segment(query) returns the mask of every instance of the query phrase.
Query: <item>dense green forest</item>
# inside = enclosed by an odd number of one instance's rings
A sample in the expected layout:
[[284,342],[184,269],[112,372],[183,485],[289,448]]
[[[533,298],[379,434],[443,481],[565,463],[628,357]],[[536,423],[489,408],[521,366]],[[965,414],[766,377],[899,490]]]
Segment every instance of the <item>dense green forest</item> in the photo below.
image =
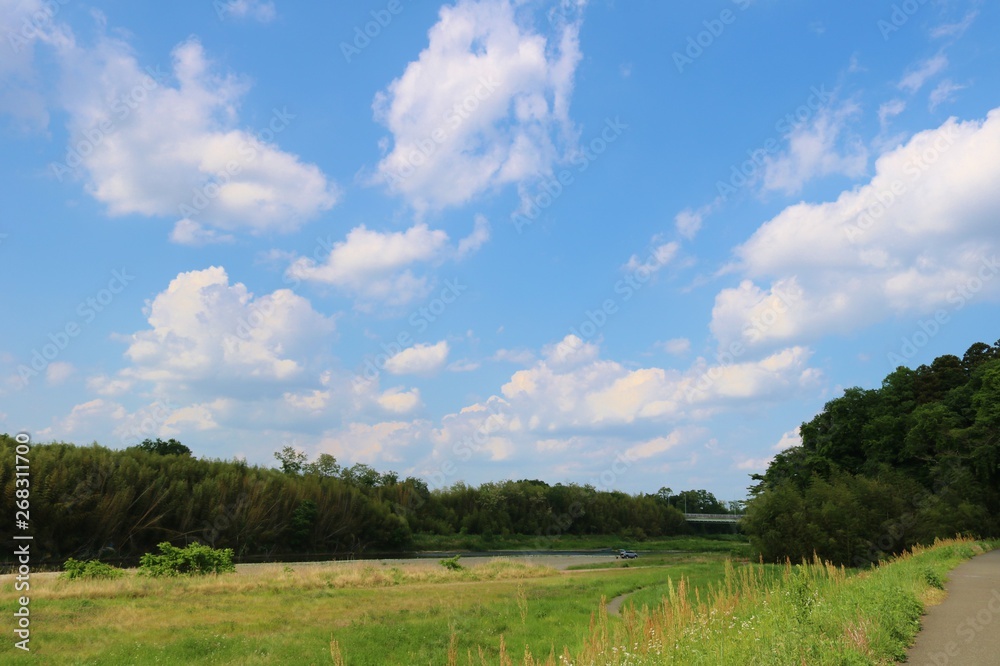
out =
[[1000,536],[1000,340],[995,345],[973,344],[962,358],[947,354],[915,369],[900,367],[886,377],[878,389],[851,388],[825,406],[821,413],[801,427],[802,445],[777,455],[764,475],[755,475],[743,528],[766,560],[811,558],[814,552],[825,559],[851,566],[864,566],[914,545],[958,534]]
[[[164,540],[179,545],[196,542],[234,550],[238,557],[280,557],[298,554],[404,550],[411,546],[413,534],[460,535],[500,536],[537,535],[539,547],[548,547],[558,535],[616,535],[636,539],[684,533],[688,530],[679,506],[698,513],[724,513],[729,509],[704,490],[633,495],[578,485],[549,484],[536,480],[507,481],[472,487],[462,483],[432,491],[423,480],[379,472],[363,463],[343,468],[327,453],[312,461],[288,447],[275,454],[280,466],[274,469],[233,461],[198,459],[182,442],[146,440],[142,445],[123,450],[58,443],[31,446],[30,518],[37,561],[61,561],[69,557],[135,558]],[[0,434],[0,485],[4,515],[13,516],[15,500],[15,438]]]

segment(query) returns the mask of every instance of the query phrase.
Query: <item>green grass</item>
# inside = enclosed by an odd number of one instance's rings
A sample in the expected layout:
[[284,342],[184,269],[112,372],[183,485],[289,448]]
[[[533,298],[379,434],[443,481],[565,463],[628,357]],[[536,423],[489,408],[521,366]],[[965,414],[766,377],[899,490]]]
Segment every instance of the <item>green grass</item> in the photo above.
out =
[[593,629],[585,650],[576,652],[572,663],[597,663],[617,666],[651,664],[720,665],[758,664],[780,666],[788,664],[832,665],[893,664],[905,657],[906,649],[916,635],[925,602],[941,598],[940,584],[955,565],[997,544],[952,539],[912,553],[868,571],[852,572],[819,563],[781,567],[754,565],[727,572],[724,586],[717,587],[710,595],[700,594],[701,604],[692,604],[685,584],[668,584],[663,602],[634,612],[635,603],[655,600],[642,598],[646,590],[629,599],[620,622],[605,620]]
[[[499,659],[499,636],[518,655],[528,646],[532,652],[548,655],[551,649],[581,649],[592,617],[601,611],[601,599],[661,585],[670,576],[718,582],[724,575],[724,558],[714,555],[714,562],[691,563],[679,560],[673,567],[560,573],[550,569],[509,562],[463,562],[464,569],[452,572],[434,562],[397,567],[367,563],[331,565],[274,566],[243,568],[236,574],[185,579],[149,579],[133,575],[114,581],[65,581],[52,576],[33,579],[31,657],[47,664],[318,664],[331,663],[331,639],[335,639],[347,664],[446,664],[450,648],[458,651],[464,664],[470,651],[478,658],[480,645],[491,664]],[[11,582],[0,584],[0,614],[13,612]]]
[[[371,563],[244,567],[233,575],[156,579],[131,575],[115,580],[62,580],[52,573],[32,578],[32,652],[22,660],[48,664],[376,664],[451,664],[480,663],[480,649],[487,663],[521,663],[526,649],[544,662],[550,654],[571,656],[571,663],[632,664],[888,664],[901,657],[917,630],[923,602],[943,594],[939,588],[953,566],[991,545],[952,540],[862,573],[824,565],[784,566],[735,563],[724,554],[661,554],[626,563],[609,561],[604,568],[562,572],[509,560],[463,561],[463,569],[451,571],[431,560],[398,565]],[[0,614],[10,617],[16,600],[10,576],[0,582]],[[627,594],[620,617],[608,617],[600,601]]]

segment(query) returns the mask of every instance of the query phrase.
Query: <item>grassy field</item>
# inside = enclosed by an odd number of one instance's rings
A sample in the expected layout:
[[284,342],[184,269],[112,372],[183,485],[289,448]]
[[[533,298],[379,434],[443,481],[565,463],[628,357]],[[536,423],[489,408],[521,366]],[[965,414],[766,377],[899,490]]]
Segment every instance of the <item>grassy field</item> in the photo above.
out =
[[[449,649],[466,663],[469,653],[480,663],[480,646],[489,664],[498,662],[500,635],[510,649],[522,655],[527,645],[535,654],[581,649],[592,617],[600,612],[602,601],[636,590],[662,587],[670,576],[678,581],[682,576],[706,583],[724,578],[724,557],[710,554],[693,563],[682,557],[669,566],[569,572],[504,560],[468,565],[462,571],[449,571],[432,560],[396,566],[367,563],[246,567],[236,574],[192,579],[145,579],[134,576],[112,581],[63,581],[50,574],[32,580],[32,659],[51,664],[171,664],[178,663],[245,664],[332,664],[331,639],[335,640],[346,664],[448,664]],[[14,595],[10,580],[4,580],[0,613],[10,616]]]
[[[464,568],[454,572],[431,561],[247,566],[235,574],[194,578],[152,579],[131,575],[119,580],[69,581],[45,574],[32,578],[32,653],[14,658],[8,645],[0,655],[1,663],[90,664],[516,664],[778,664],[890,664],[899,658],[917,630],[922,606],[942,595],[937,586],[953,566],[992,545],[952,540],[865,572],[847,571],[822,564],[777,566],[734,561],[721,553],[658,554],[626,562],[611,559],[565,572],[510,559],[463,561]],[[0,614],[10,618],[16,599],[9,576],[0,583]],[[602,603],[624,595],[621,616],[609,616]]]

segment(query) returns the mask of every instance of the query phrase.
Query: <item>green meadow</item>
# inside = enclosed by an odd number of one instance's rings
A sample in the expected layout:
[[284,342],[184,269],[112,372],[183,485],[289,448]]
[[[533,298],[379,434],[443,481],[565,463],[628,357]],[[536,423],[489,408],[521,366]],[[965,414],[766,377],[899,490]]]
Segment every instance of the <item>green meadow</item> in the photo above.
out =
[[[148,579],[131,573],[115,580],[62,580],[54,574],[37,574],[32,581],[32,651],[15,659],[5,650],[5,663],[86,664],[562,664],[888,664],[900,656],[917,629],[921,608],[941,593],[936,587],[954,565],[990,546],[976,541],[947,541],[862,573],[817,563],[805,565],[760,565],[719,553],[676,553],[644,556],[626,563],[609,557],[586,568],[562,571],[511,559],[469,558],[455,571],[431,561],[244,566],[236,574]],[[10,617],[15,597],[9,577],[3,578],[0,613]],[[609,614],[604,603],[623,596],[620,613]]]

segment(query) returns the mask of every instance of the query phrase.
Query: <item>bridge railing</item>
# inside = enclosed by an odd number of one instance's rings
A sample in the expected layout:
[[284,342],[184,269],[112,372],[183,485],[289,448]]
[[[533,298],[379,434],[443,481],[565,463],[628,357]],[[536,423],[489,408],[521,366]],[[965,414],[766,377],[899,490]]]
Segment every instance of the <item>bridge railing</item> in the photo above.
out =
[[744,514],[689,514],[687,513],[683,515],[688,522],[739,522],[742,518]]

